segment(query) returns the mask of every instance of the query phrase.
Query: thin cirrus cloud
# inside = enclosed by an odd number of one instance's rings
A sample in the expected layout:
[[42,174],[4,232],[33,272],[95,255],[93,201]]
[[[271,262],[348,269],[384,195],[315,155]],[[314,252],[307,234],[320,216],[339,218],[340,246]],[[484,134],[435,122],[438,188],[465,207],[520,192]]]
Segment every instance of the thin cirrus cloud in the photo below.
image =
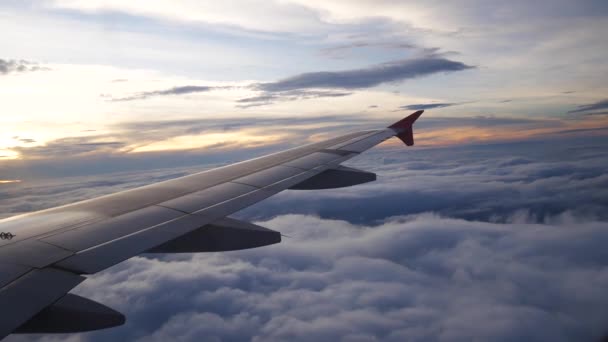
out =
[[303,73],[273,82],[252,84],[251,89],[261,91],[260,95],[238,100],[238,107],[245,108],[271,104],[277,101],[288,101],[324,97],[343,97],[352,93],[311,90],[317,89],[353,90],[370,88],[387,83],[404,81],[408,79],[426,76],[442,72],[455,72],[475,68],[460,62],[454,61],[441,57],[432,55],[417,58],[394,61],[371,66],[364,68],[339,71],[324,71]]
[[260,95],[237,100],[237,107],[242,108],[246,108],[267,105],[277,102],[292,101],[328,97],[332,98],[350,96],[352,92],[320,90],[290,90],[290,91],[271,93],[273,92],[264,92]]
[[340,71],[325,71],[304,73],[273,82],[256,84],[256,87],[261,90],[271,92],[286,91],[299,89],[322,88],[347,89],[360,89],[369,88],[383,84],[393,82],[397,82],[442,72],[449,72],[460,71],[475,68],[460,62],[434,56],[395,61],[384,63],[365,68]]
[[409,110],[422,110],[435,109],[449,107],[461,104],[459,103],[422,103],[420,104],[416,104],[406,105],[399,107],[400,109]]
[[355,49],[370,48],[390,49],[397,50],[407,50],[418,49],[419,47],[414,44],[410,43],[402,42],[372,41],[357,41],[324,48],[319,51],[324,56],[340,59],[345,58],[348,53]]
[[215,89],[218,87],[204,86],[188,85],[186,86],[181,86],[173,87],[168,89],[151,91],[141,92],[131,96],[119,98],[114,98],[110,101],[127,101],[147,99],[147,98],[160,96],[181,95],[191,94],[196,93],[207,92]]
[[[237,100],[237,107],[246,108],[271,104],[276,102],[328,97],[342,97],[350,95],[352,92],[323,90],[318,89],[352,90],[370,88],[386,83],[397,82],[438,73],[460,71],[475,68],[460,62],[450,60],[436,55],[389,62],[371,66],[366,68],[337,71],[326,71],[303,73],[273,82],[261,83],[255,83],[248,87],[253,90],[262,91],[258,95]],[[124,101],[141,100],[161,96],[183,95],[195,93],[207,92],[217,89],[227,89],[232,87],[220,87],[187,85],[160,90],[141,92],[131,96],[110,99],[113,101]]]
[[572,110],[567,113],[569,113],[573,114],[582,113],[586,113],[593,114],[589,112],[592,112],[596,110],[601,110],[608,109],[608,99],[605,99],[594,103],[582,105],[578,106],[577,109]]

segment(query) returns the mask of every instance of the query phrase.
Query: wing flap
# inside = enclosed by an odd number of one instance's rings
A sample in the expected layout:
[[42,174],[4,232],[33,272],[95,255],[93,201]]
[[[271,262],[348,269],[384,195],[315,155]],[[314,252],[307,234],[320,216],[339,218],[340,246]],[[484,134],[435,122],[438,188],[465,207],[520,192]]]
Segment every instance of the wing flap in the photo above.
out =
[[146,252],[153,253],[187,253],[228,251],[246,249],[264,246],[281,242],[281,233],[251,223],[229,218],[224,218],[156,247]]
[[14,331],[17,333],[71,333],[95,330],[118,326],[124,324],[125,320],[124,315],[104,305],[89,299],[73,294],[67,294],[56,302],[41,311]]
[[11,314],[4,314],[0,322],[0,338],[4,337],[12,332],[46,307],[52,304],[85,279],[85,278],[76,274],[69,272],[52,268],[32,270],[6,286],[0,290],[0,307],[8,313],[9,309]]
[[375,173],[368,172],[342,166],[338,166],[337,168],[330,168],[308,179],[289,188],[289,189],[300,190],[314,190],[339,188],[357,185],[373,181],[377,178]]

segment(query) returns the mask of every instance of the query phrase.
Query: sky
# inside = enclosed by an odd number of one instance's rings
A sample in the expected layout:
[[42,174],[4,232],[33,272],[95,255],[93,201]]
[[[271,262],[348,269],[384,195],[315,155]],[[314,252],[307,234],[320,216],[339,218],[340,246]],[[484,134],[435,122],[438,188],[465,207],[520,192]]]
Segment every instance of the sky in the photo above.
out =
[[[4,113],[0,118],[0,157],[4,181],[40,179],[57,174],[41,174],[35,169],[87,164],[105,158],[146,160],[160,166],[171,161],[153,162],[159,158],[172,158],[176,151],[224,155],[238,149],[247,152],[237,159],[256,153],[256,149],[284,146],[323,139],[332,133],[390,123],[417,109],[427,109],[426,120],[466,119],[421,132],[418,145],[438,145],[491,140],[502,141],[565,130],[605,128],[608,105],[605,64],[608,5],[603,1],[492,1],[467,0],[451,1],[334,1],[157,1],[10,0],[0,3],[0,47],[0,99]],[[78,170],[72,166],[69,173],[89,174],[89,169]],[[128,169],[127,162],[111,171]]]
[[596,340],[608,334],[607,283],[608,180],[605,173],[608,163],[608,39],[608,3],[604,1],[486,1],[301,0],[229,1],[6,0],[0,3],[0,138],[0,218],[56,206],[171,178],[328,138],[353,130],[385,127],[416,110],[426,110],[415,126],[416,147],[406,148],[393,139],[349,162],[351,166],[378,173],[378,182],[334,191],[287,191],[234,215],[292,236],[278,245],[241,252],[135,258],[90,278],[75,290],[127,314],[126,326],[96,333],[54,337],[12,336],[13,341],[200,340],[236,341],[309,340],[377,341],[562,340]]

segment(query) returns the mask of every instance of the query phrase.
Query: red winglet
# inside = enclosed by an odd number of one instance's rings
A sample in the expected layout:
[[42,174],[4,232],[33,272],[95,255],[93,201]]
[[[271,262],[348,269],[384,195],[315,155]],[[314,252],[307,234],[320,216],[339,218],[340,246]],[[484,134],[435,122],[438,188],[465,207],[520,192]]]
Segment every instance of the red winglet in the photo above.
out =
[[408,146],[414,145],[413,131],[412,127],[414,123],[420,116],[425,110],[419,110],[403,119],[389,126],[389,128],[393,128],[398,133],[397,136],[400,139]]

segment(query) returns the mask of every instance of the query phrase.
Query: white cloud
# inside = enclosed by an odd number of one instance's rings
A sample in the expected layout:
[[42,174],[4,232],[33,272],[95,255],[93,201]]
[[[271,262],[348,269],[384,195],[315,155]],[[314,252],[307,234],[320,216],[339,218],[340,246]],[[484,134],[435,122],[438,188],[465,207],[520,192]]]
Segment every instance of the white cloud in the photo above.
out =
[[91,277],[77,292],[101,301],[126,313],[129,318],[126,327],[81,336],[86,341],[111,339],[168,340],[194,341],[199,339],[272,341],[287,340],[346,340],[359,338],[400,341],[405,340],[510,340],[515,339],[560,341],[596,338],[605,332],[607,321],[601,312],[607,303],[601,289],[608,285],[608,274],[602,266],[607,259],[602,246],[608,239],[605,223],[591,222],[575,225],[495,224],[443,218],[431,215],[394,219],[378,226],[362,226],[308,216],[290,215],[260,223],[294,237],[276,246],[242,252],[172,257],[161,259],[136,258],[105,273]]
[[[255,222],[290,236],[277,245],[247,251],[192,255],[171,255],[153,258],[137,257],[90,278],[75,291],[127,314],[127,326],[69,337],[76,341],[135,340],[168,340],[194,341],[202,339],[272,341],[287,340],[386,340],[465,341],[473,339],[508,341],[512,340],[559,341],[596,339],[608,332],[605,289],[608,284],[606,244],[608,240],[605,217],[605,153],[599,140],[580,141],[570,139],[442,149],[378,151],[364,154],[352,165],[379,173],[380,181],[368,185],[332,191],[293,192],[278,196],[239,214],[244,220],[261,213],[271,217]],[[164,179],[196,168],[115,175],[108,181],[83,178],[32,187],[23,182],[12,192],[5,189],[1,196],[35,206],[48,206]],[[293,214],[312,203],[323,206],[311,215]],[[36,339],[53,342],[64,337],[9,337],[15,341]],[[345,220],[318,217],[331,209],[342,213]],[[365,210],[379,210],[379,218],[362,220]],[[397,217],[378,209],[399,204]],[[403,216],[420,205],[419,214]]]

